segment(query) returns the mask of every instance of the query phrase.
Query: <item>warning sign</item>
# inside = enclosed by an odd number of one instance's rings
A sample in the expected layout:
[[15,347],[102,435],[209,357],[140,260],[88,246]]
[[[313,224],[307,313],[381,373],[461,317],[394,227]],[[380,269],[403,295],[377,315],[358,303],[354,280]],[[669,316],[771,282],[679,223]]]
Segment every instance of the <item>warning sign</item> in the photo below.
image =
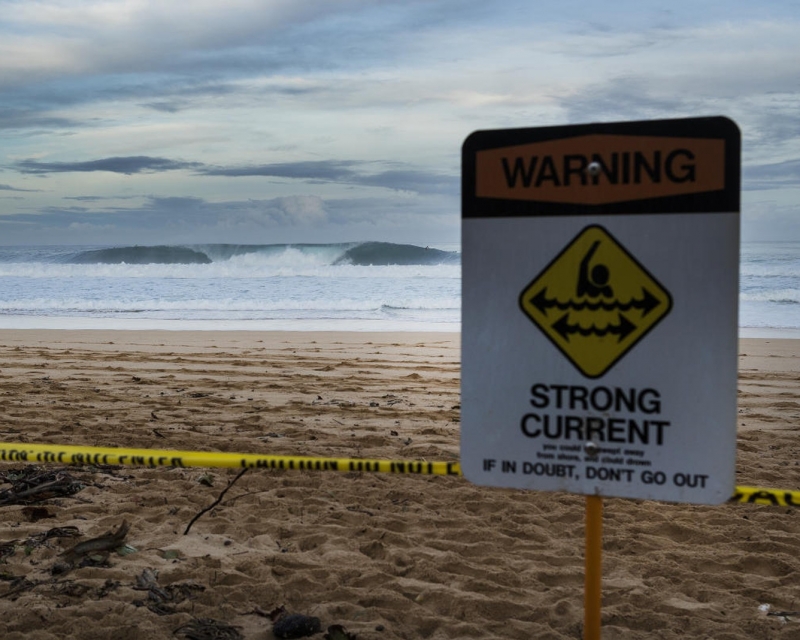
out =
[[462,149],[462,234],[461,467],[466,479],[480,485],[717,505],[729,499],[735,486],[739,271],[740,132],[727,118],[714,117],[481,131],[469,135]]
[[595,379],[606,372],[670,311],[671,305],[670,295],[643,266],[601,226],[586,227],[522,292],[519,301],[523,311],[585,376]]

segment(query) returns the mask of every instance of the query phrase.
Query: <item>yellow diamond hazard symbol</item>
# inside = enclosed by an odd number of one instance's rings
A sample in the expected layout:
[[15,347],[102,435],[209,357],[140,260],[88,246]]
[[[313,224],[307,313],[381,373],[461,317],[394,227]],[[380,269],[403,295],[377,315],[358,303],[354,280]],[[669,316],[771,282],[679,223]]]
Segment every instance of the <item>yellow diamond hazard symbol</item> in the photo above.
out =
[[591,378],[601,377],[646,334],[668,314],[672,305],[671,296],[637,260],[601,226],[588,226],[520,293],[520,304],[523,311],[583,374]]

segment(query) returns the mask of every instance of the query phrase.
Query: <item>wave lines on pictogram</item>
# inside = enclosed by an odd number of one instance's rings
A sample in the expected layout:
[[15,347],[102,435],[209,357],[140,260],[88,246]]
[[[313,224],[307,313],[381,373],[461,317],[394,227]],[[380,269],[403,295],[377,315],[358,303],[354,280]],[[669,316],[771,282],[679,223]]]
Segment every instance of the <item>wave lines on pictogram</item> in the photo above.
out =
[[610,324],[603,328],[597,327],[593,324],[586,329],[579,324],[569,324],[568,312],[562,316],[559,320],[552,324],[552,328],[564,339],[568,341],[571,334],[579,334],[585,337],[593,335],[598,337],[602,337],[606,335],[617,335],[619,343],[630,334],[638,328],[624,316],[620,313],[618,316],[618,324]]
[[585,310],[594,311],[627,311],[631,309],[638,309],[642,311],[642,318],[662,303],[655,296],[642,286],[642,296],[638,298],[633,298],[627,302],[622,302],[616,299],[607,301],[602,299],[595,301],[590,299],[582,300],[569,300],[562,302],[555,298],[547,298],[547,286],[534,295],[528,301],[541,312],[546,315],[548,309],[553,308],[563,311],[581,311]]

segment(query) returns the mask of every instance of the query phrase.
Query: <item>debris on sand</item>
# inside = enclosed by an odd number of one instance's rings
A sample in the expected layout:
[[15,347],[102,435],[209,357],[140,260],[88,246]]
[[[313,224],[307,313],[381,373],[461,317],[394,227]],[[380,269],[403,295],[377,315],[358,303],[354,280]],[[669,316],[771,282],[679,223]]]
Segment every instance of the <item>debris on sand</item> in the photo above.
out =
[[44,544],[49,540],[53,538],[79,537],[80,533],[76,526],[65,526],[52,528],[48,530],[28,537],[21,544],[18,539],[0,543],[0,561],[12,556],[15,554],[18,547],[24,548],[27,555],[34,549]]
[[338,625],[332,625],[328,627],[327,632],[323,637],[324,640],[357,640],[356,635],[347,631],[346,627],[336,624]]
[[286,611],[285,607],[281,606],[268,614],[273,622],[273,633],[276,638],[285,639],[294,639],[307,637],[315,634],[321,632],[321,622],[319,618],[300,614],[291,614]]
[[47,469],[34,465],[29,465],[22,469],[0,473],[0,480],[10,483],[11,487],[0,491],[0,506],[17,505],[28,505],[54,498],[70,496],[82,490],[85,486],[77,481],[68,471],[61,469]]
[[244,636],[233,626],[226,623],[208,618],[198,618],[180,627],[173,632],[173,636],[179,634],[184,636],[187,640],[243,640]]
[[96,566],[104,564],[110,552],[122,546],[130,526],[124,519],[116,531],[110,531],[100,536],[78,544],[61,554],[61,560],[53,565],[51,571],[54,575],[67,573],[77,566]]
[[148,568],[143,570],[141,574],[136,577],[136,584],[133,589],[147,592],[147,601],[137,600],[132,603],[136,606],[145,606],[151,611],[159,615],[168,615],[176,613],[175,605],[193,597],[194,593],[205,590],[204,586],[192,582],[167,585],[163,587],[158,584],[158,572]]

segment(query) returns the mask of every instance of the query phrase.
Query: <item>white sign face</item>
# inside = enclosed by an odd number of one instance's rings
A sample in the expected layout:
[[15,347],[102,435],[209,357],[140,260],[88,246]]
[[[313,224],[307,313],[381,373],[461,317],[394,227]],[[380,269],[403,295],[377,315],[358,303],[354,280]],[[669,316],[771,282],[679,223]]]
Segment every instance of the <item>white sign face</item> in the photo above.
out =
[[735,484],[739,237],[739,131],[727,118],[695,119],[480,132],[469,137],[464,146],[462,249],[462,471],[471,482],[484,485],[717,505],[731,497]]

